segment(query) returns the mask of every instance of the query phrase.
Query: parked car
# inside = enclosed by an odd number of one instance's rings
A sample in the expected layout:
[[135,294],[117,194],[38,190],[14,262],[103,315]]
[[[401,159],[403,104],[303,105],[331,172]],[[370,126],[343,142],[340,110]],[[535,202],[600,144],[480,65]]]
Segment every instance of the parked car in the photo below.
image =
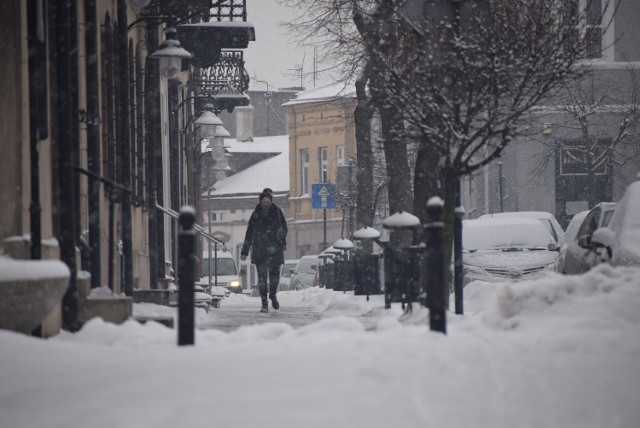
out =
[[559,256],[556,262],[555,271],[563,274],[567,249],[569,245],[577,245],[577,240],[578,232],[585,218],[589,211],[585,210],[574,215],[567,226],[562,244],[559,251]]
[[308,255],[300,258],[290,281],[290,289],[295,290],[299,290],[313,286],[315,274],[319,261],[318,255]]
[[209,279],[210,275],[212,287],[215,286],[227,288],[230,292],[238,293],[242,293],[242,284],[239,276],[237,267],[231,253],[227,251],[217,251],[217,253],[211,253],[211,259],[208,254],[205,250],[202,260],[202,278],[195,283],[207,289],[209,285]]
[[523,217],[502,217],[500,218],[488,218],[463,221],[463,259],[464,285],[476,280],[491,282],[527,279],[536,277],[547,271],[553,271],[558,254],[558,248],[554,239],[543,224],[539,220]]
[[609,225],[594,232],[590,243],[595,251],[599,250],[603,260],[615,266],[629,265],[640,266],[640,181],[635,181],[629,185],[617,206]]
[[290,290],[290,284],[291,278],[300,259],[289,259],[281,266],[280,275],[280,280],[278,288],[279,291],[283,291]]
[[533,218],[537,219],[543,223],[558,246],[562,245],[564,234],[564,230],[553,214],[545,211],[518,211],[514,212],[506,212],[481,215],[478,219],[492,218],[515,217],[520,217]]
[[[616,203],[606,202],[602,202],[595,205],[592,209],[575,215],[570,223],[565,234],[565,238],[560,250],[560,255],[556,267],[556,271],[565,274],[578,274],[586,272],[599,262],[599,257],[591,243],[592,236],[595,231],[602,227],[607,226],[616,208]],[[572,230],[570,235],[569,232],[570,226]]]

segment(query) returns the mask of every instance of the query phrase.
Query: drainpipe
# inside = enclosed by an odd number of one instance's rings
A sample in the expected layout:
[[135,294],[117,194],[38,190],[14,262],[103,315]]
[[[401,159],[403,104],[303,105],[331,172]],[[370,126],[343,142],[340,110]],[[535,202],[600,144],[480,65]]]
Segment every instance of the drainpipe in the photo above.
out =
[[[158,247],[158,211],[156,207],[157,195],[157,178],[156,151],[159,146],[159,82],[157,61],[147,59],[145,64],[146,82],[145,80],[147,117],[146,129],[148,137],[146,146],[147,172],[147,183],[146,194],[149,228],[149,266],[150,288],[157,289],[159,273],[160,272]],[[154,52],[158,46],[157,29],[155,25],[148,25],[147,30],[147,46],[148,52]]]
[[31,198],[30,209],[31,251],[31,259],[37,260],[42,258],[42,245],[39,164],[39,140],[47,138],[48,134],[47,112],[46,61],[46,47],[44,13],[44,7],[43,0],[29,0],[27,5],[28,33],[28,42],[29,96],[30,150]]
[[54,5],[55,11],[55,24],[57,53],[56,60],[56,74],[57,82],[56,113],[57,125],[56,141],[58,148],[59,182],[58,191],[60,203],[58,215],[58,222],[59,226],[58,237],[61,259],[68,267],[70,271],[69,286],[63,298],[63,327],[70,331],[77,331],[80,327],[78,317],[78,297],[76,276],[77,272],[76,262],[75,199],[72,191],[74,183],[74,169],[71,163],[73,158],[73,133],[72,128],[78,124],[72,123],[72,106],[70,102],[72,94],[71,67],[71,9],[69,0],[57,0]]
[[[117,83],[118,93],[117,118],[118,116],[117,131],[119,144],[120,184],[127,189],[131,189],[131,146],[129,104],[129,83],[130,85],[128,58],[127,13],[127,6],[125,0],[118,0],[117,9],[117,35],[118,69]],[[130,192],[121,192],[122,239],[123,263],[123,282],[120,289],[128,296],[132,296],[133,292],[132,227],[132,196]]]
[[85,35],[86,53],[86,82],[87,99],[86,103],[87,149],[88,170],[95,175],[89,175],[88,180],[89,193],[88,198],[90,260],[91,288],[100,287],[101,283],[100,208],[100,182],[98,178],[101,174],[100,163],[100,143],[99,114],[100,109],[99,102],[99,86],[97,36],[96,0],[85,0],[85,11],[86,31]]

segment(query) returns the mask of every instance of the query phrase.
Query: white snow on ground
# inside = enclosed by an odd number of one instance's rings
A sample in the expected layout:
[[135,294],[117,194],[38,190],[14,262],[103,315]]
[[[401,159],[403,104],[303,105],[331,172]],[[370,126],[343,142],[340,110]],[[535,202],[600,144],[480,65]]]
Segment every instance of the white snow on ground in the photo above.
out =
[[[74,334],[64,332],[48,341],[0,330],[0,427],[99,428],[130,427],[142,428],[235,427],[386,427],[516,427],[637,428],[640,423],[640,271],[636,268],[613,268],[603,265],[584,275],[567,277],[551,273],[542,279],[511,284],[472,283],[465,288],[465,315],[448,314],[448,335],[429,331],[427,310],[417,307],[412,315],[403,314],[399,304],[385,311],[382,296],[366,297],[317,288],[279,293],[281,306],[313,306],[325,316],[321,321],[295,330],[280,322],[242,328],[230,333],[211,330],[196,330],[196,346],[176,347],[176,331],[152,322],[144,325],[131,321],[117,327],[95,318]],[[224,307],[259,305],[258,299],[234,294],[222,301]],[[174,309],[136,304],[135,313],[158,313]],[[197,310],[197,324],[217,315]]]

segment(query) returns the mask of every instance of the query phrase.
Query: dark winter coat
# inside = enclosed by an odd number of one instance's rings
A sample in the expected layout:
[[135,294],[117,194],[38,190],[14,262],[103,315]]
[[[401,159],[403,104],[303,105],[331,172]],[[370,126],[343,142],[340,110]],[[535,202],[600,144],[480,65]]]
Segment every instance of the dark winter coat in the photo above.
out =
[[262,207],[258,204],[250,218],[243,245],[241,255],[247,256],[251,248],[251,262],[254,264],[260,264],[270,259],[271,262],[278,264],[284,264],[284,251],[286,248],[286,239],[288,230],[285,217],[281,209],[273,203],[267,213],[263,212]]

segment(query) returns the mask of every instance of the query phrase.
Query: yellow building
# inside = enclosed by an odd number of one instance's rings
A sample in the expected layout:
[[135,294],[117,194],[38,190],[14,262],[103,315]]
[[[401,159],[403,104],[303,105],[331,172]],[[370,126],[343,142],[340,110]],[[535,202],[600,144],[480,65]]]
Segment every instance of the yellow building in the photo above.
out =
[[[288,117],[290,181],[289,216],[289,245],[295,248],[297,257],[307,254],[318,254],[340,237],[349,235],[349,210],[338,195],[338,203],[335,209],[312,208],[312,184],[325,183],[339,184],[349,176],[349,162],[356,160],[356,145],[353,113],[356,105],[355,91],[341,83],[298,93],[296,98],[282,105]],[[339,187],[339,193],[347,191]]]

